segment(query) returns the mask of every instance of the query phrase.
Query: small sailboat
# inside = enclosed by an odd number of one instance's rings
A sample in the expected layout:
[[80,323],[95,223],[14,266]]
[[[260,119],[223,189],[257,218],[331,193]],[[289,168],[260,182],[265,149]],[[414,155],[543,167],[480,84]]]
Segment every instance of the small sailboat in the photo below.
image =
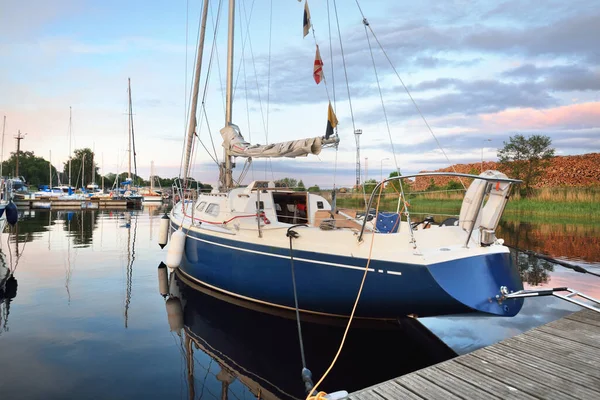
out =
[[127,179],[119,183],[120,182],[115,181],[115,188],[113,191],[113,198],[127,200],[128,207],[137,207],[141,205],[143,197],[139,192],[132,179],[132,161],[133,159],[135,173],[137,176],[136,157],[134,135],[132,103],[131,86],[131,81],[128,77],[128,162]]
[[[179,198],[169,215],[172,235],[166,264],[191,281],[222,293],[271,307],[294,310],[297,297],[299,312],[332,316],[349,316],[358,297],[357,317],[384,319],[410,315],[422,317],[476,312],[499,316],[515,316],[522,307],[522,299],[503,300],[503,293],[522,290],[522,283],[508,249],[495,234],[512,186],[518,182],[497,171],[486,171],[480,175],[446,174],[458,178],[473,179],[464,197],[459,218],[437,224],[429,220],[415,221],[402,190],[399,199],[399,210],[395,213],[369,212],[378,202],[377,195],[384,185],[418,177],[432,177],[435,173],[397,176],[379,183],[372,194],[363,218],[348,214],[317,194],[278,187],[272,180],[255,181],[245,186],[236,185],[232,176],[235,158],[293,158],[319,154],[323,148],[338,146],[337,131],[310,138],[266,145],[252,145],[245,140],[240,129],[232,122],[234,29],[235,1],[230,0],[225,126],[221,131],[224,153],[220,169],[220,188],[212,193],[198,193],[196,198],[185,198],[186,180],[175,188]],[[196,128],[196,112],[204,36],[202,31],[199,42],[197,64],[183,164],[183,178],[189,176],[191,150]],[[202,18],[205,22],[207,5],[205,1]]]
[[150,188],[140,189],[140,193],[143,197],[143,202],[162,202],[163,200],[162,189],[156,189],[154,185],[155,180],[154,169],[154,161],[151,161]]

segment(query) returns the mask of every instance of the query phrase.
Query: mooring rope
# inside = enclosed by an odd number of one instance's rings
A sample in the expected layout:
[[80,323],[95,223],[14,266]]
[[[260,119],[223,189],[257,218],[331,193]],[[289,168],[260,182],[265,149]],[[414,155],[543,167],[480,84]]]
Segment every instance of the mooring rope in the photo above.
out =
[[307,393],[311,392],[313,388],[312,374],[306,365],[306,362],[303,341],[300,318],[298,300],[293,254],[293,239],[299,237],[299,234],[295,231],[291,229],[302,226],[306,227],[309,225],[303,224],[297,224],[288,228],[286,235],[289,239],[290,247],[290,258],[292,277],[293,289],[295,305],[296,318],[299,341],[302,363],[303,366],[301,375],[305,385],[305,389]]

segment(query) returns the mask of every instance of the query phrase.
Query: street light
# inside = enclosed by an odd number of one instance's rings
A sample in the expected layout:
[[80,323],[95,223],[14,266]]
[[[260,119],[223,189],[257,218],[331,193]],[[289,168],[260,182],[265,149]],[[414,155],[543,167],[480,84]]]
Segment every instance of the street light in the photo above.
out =
[[383,158],[382,160],[381,158],[380,165],[380,180],[383,181],[382,167],[383,161],[388,160],[390,159],[388,158]]
[[482,141],[481,156],[481,173],[483,173],[483,152],[484,146],[486,141],[491,143],[492,139],[485,139]]

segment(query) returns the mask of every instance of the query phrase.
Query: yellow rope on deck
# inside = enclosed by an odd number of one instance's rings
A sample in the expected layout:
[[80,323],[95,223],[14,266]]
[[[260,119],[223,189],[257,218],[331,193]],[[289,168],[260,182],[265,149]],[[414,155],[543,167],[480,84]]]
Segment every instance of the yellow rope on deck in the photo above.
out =
[[[324,392],[319,392],[315,395],[313,395],[317,388],[323,381],[334,366],[342,350],[351,324],[365,283],[366,278],[371,260],[375,234],[373,231],[369,251],[369,253],[363,276],[352,311],[338,350],[331,364],[320,379],[311,390],[305,400],[323,400],[327,394]],[[381,185],[378,195],[378,199],[376,209],[376,215],[378,213],[383,185]],[[367,218],[368,213],[365,217]]]

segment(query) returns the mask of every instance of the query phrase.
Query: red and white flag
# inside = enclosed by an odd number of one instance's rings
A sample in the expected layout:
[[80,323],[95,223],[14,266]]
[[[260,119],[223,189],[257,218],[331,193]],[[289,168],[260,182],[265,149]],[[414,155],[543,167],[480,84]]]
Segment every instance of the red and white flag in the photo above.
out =
[[314,64],[314,69],[313,76],[316,83],[319,84],[323,78],[323,63],[321,58],[319,48],[317,44],[316,49],[316,54]]

